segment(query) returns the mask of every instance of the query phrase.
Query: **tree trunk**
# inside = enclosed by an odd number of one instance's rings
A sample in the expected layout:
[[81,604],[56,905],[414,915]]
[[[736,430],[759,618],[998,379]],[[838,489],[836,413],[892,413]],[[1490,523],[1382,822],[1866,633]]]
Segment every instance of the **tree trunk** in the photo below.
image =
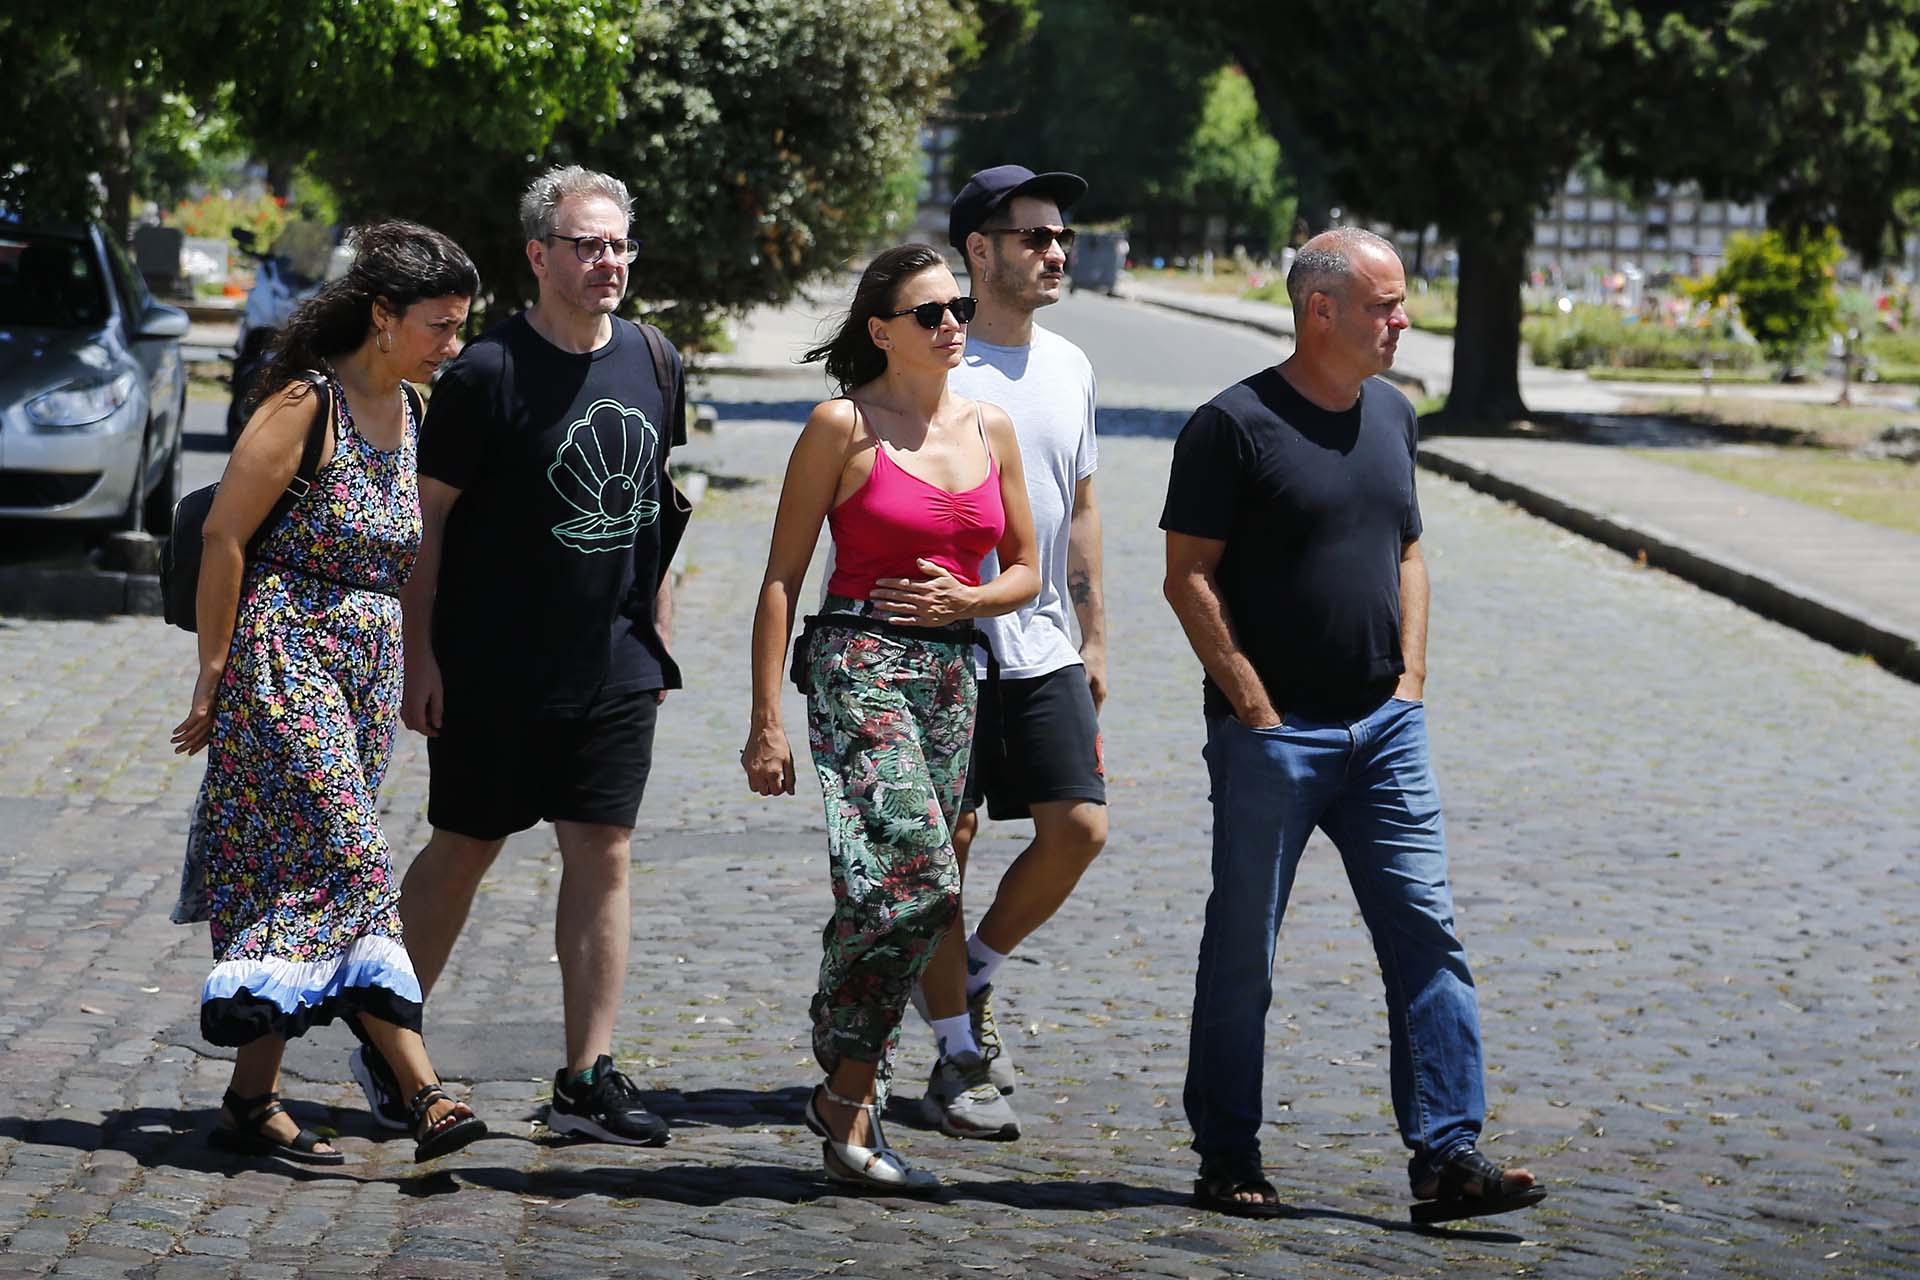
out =
[[[1496,425],[1527,416],[1519,389],[1521,295],[1526,239],[1494,229],[1462,235],[1459,245],[1460,267],[1452,381],[1441,419],[1444,426]],[[1528,218],[1510,219],[1508,224],[1530,229]]]
[[101,176],[105,199],[102,222],[108,236],[123,248],[130,244],[130,227],[132,191],[132,146],[129,102],[125,93],[113,93],[107,100],[109,150],[104,159]]

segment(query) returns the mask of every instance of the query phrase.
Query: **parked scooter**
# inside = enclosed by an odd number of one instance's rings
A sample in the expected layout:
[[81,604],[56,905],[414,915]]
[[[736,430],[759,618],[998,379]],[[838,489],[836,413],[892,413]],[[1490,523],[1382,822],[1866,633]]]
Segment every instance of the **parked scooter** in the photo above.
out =
[[296,307],[317,291],[332,274],[332,234],[317,224],[295,222],[285,229],[268,252],[255,248],[255,234],[244,228],[232,228],[232,237],[256,264],[254,283],[246,298],[230,377],[231,396],[226,425],[227,442],[230,449],[247,423],[247,403],[256,381],[266,364],[272,344]]

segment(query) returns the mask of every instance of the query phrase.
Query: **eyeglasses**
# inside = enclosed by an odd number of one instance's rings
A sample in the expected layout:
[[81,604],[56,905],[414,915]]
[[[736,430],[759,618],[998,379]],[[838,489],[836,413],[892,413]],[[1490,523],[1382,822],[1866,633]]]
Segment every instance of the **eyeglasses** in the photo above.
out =
[[549,239],[571,242],[578,260],[584,264],[591,265],[599,261],[603,253],[611,249],[615,260],[622,264],[629,264],[634,261],[642,245],[641,241],[631,238],[609,240],[598,236],[573,236],[554,234]]
[[1076,229],[1069,227],[1053,227],[1041,226],[1024,228],[986,228],[981,230],[988,235],[1011,235],[1021,237],[1025,247],[1037,253],[1045,253],[1056,240],[1064,253],[1071,253],[1077,237]]
[[891,319],[911,314],[919,325],[928,330],[935,330],[940,326],[944,313],[951,312],[959,325],[966,326],[972,319],[977,309],[977,298],[962,295],[947,302],[931,301],[890,313],[882,313],[882,318]]

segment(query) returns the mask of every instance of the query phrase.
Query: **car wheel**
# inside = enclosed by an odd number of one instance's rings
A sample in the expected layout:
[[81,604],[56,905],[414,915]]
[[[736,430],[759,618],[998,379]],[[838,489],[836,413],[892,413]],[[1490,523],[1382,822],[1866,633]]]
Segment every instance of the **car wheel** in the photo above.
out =
[[160,537],[169,536],[172,531],[175,506],[181,496],[183,480],[183,431],[176,430],[170,450],[167,463],[157,484],[145,501],[144,524],[146,531]]

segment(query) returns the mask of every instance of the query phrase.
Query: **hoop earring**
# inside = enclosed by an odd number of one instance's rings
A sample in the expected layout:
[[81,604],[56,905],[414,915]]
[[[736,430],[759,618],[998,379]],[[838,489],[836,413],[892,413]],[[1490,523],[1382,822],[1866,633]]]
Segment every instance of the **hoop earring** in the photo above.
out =
[[375,343],[378,350],[383,354],[390,353],[392,348],[392,337],[389,331],[382,329],[377,332]]

